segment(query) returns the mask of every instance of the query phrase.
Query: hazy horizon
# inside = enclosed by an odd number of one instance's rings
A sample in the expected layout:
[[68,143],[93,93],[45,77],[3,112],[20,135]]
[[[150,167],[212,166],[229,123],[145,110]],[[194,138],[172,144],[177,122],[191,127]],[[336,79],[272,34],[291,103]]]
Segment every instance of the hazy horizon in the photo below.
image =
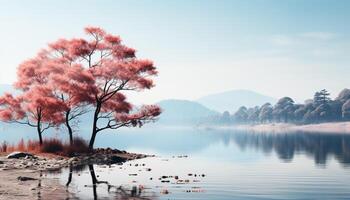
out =
[[1,6],[0,11],[2,45],[7,48],[1,48],[0,53],[2,60],[0,79],[0,84],[11,84],[15,79],[18,64],[34,55],[48,43],[63,37],[83,37],[83,27],[90,25],[100,26],[109,32],[121,35],[125,44],[137,49],[137,56],[153,60],[158,68],[160,74],[156,79],[156,87],[150,91],[130,96],[134,103],[151,103],[170,98],[194,100],[205,95],[238,89],[246,89],[276,98],[290,96],[299,103],[311,97],[315,91],[325,88],[331,92],[333,99],[342,89],[350,86],[350,80],[346,77],[349,72],[350,28],[347,24],[350,17],[350,2],[325,0],[317,1],[296,1],[292,0],[280,1],[269,0],[265,1],[256,0],[251,2],[245,1],[151,1],[111,1],[58,1],[54,2],[40,1],[8,1]]

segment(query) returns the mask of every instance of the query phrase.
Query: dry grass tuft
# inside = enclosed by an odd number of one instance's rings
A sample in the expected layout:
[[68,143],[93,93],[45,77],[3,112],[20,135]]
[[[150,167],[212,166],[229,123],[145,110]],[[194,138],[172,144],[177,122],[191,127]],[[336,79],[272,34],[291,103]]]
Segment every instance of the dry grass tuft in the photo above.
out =
[[40,147],[39,141],[29,140],[26,142],[22,139],[16,144],[11,145],[5,141],[3,141],[0,145],[0,152],[7,152],[7,153],[15,151],[20,151],[34,153],[48,153],[60,155],[65,156],[73,156],[77,154],[86,153],[90,152],[89,151],[88,144],[83,138],[78,137],[74,138],[73,145],[71,145],[67,142],[65,142],[65,143],[60,140],[56,138],[52,138],[43,140],[43,143]]
[[83,138],[75,137],[73,141],[73,145],[66,145],[64,151],[63,150],[64,155],[69,156],[74,156],[75,154],[88,153],[89,151],[88,144]]
[[40,152],[45,153],[53,153],[58,154],[64,151],[64,145],[59,139],[53,138],[50,139],[44,140],[42,145],[40,149]]

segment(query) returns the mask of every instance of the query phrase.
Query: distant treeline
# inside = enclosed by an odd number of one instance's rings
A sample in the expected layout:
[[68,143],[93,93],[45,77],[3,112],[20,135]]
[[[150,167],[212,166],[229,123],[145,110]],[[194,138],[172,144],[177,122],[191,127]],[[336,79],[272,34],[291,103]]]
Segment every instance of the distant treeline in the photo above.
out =
[[331,93],[324,89],[315,93],[313,99],[306,100],[304,104],[296,104],[293,99],[289,97],[284,97],[278,100],[278,101],[274,106],[269,103],[266,103],[261,106],[257,106],[249,108],[242,106],[232,115],[227,111],[218,116],[214,116],[209,119],[210,123],[219,124],[217,123],[226,124],[237,123],[241,124],[248,123],[252,124],[281,122],[288,123],[295,123],[302,124],[326,122],[345,121],[350,120],[350,89],[345,89],[341,91],[337,98],[333,100],[329,97]]

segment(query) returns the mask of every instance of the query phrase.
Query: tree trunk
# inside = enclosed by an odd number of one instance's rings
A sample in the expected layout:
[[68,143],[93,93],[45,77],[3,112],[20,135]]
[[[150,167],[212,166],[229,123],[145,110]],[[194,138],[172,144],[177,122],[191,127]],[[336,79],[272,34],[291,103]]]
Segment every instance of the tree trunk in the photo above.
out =
[[69,123],[69,118],[70,110],[68,110],[67,112],[66,110],[65,123],[65,124],[68,130],[69,136],[70,145],[72,146],[73,144],[73,131]]
[[92,133],[91,138],[89,144],[89,150],[92,151],[93,149],[94,144],[95,140],[98,130],[97,131],[98,127],[97,129],[98,116],[100,112],[101,106],[102,105],[98,102],[96,106],[96,110],[95,110],[93,122]]
[[96,136],[97,133],[95,129],[93,129],[89,144],[89,150],[92,151],[93,149],[94,144]]
[[40,146],[43,144],[42,136],[41,123],[41,117],[38,117],[37,126],[37,130],[39,138],[39,142]]
[[43,144],[42,137],[42,133],[39,126],[38,125],[37,130],[39,138],[39,144],[42,145]]

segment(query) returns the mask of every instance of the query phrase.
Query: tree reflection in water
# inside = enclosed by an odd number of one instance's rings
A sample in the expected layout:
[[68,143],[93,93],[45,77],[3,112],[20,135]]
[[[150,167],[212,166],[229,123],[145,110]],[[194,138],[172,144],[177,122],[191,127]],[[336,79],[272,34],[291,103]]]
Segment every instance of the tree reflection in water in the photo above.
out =
[[[91,186],[93,191],[93,196],[95,200],[99,199],[98,197],[98,193],[97,189],[99,184],[105,184],[107,187],[107,192],[116,199],[129,200],[127,199],[138,200],[145,200],[154,199],[155,196],[146,197],[146,196],[145,192],[143,188],[139,186],[140,187],[133,186],[132,189],[127,189],[121,186],[118,186],[112,185],[107,181],[102,181],[98,180],[96,175],[95,172],[93,164],[89,165],[88,166],[92,182]],[[65,186],[69,187],[70,183],[72,182],[72,178],[74,173],[74,171],[82,171],[86,168],[86,164],[85,166],[78,166],[78,168],[70,166],[69,165],[69,170],[68,179]]]
[[328,157],[334,156],[338,161],[348,167],[350,163],[350,135],[342,134],[309,133],[298,132],[292,133],[278,133],[274,134],[245,132],[238,132],[240,133],[231,134],[231,138],[241,149],[252,148],[266,152],[264,153],[276,152],[279,158],[287,162],[292,161],[295,154],[305,154],[314,158],[315,164],[326,165]]

